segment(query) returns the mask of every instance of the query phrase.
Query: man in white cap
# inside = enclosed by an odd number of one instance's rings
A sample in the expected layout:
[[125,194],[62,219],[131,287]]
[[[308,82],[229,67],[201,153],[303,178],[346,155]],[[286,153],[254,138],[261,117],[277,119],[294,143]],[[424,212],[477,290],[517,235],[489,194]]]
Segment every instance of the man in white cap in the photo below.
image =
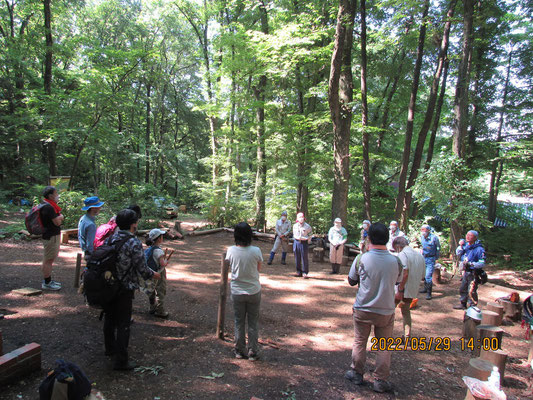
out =
[[359,248],[361,252],[361,254],[366,252],[368,249],[370,243],[368,235],[368,231],[370,227],[371,223],[369,220],[364,220],[362,224],[360,244],[359,242]]
[[398,222],[394,220],[390,222],[389,227],[389,240],[387,244],[387,248],[391,253],[395,253],[394,249],[392,245],[393,240],[397,237],[404,236],[404,234],[398,227]]
[[87,260],[94,251],[94,242],[97,228],[95,223],[95,219],[104,203],[96,196],[92,196],[84,199],[84,206],[82,210],[87,212],[79,219],[78,230],[78,235],[80,247],[84,254],[85,261]]
[[331,274],[338,274],[340,269],[344,252],[344,245],[347,240],[347,233],[346,229],[342,225],[342,221],[339,217],[334,220],[334,224],[329,230],[328,235],[329,245],[330,243],[329,251],[329,255],[330,261],[332,268]]
[[282,250],[281,264],[286,266],[286,257],[288,250],[289,243],[288,240],[288,234],[290,233],[292,225],[290,220],[288,220],[287,215],[287,211],[283,211],[281,214],[281,218],[276,222],[275,230],[276,234],[274,245],[270,253],[269,259],[267,262],[268,266],[272,264],[275,254],[281,244]]
[[422,248],[422,255],[424,256],[426,268],[424,289],[420,290],[420,293],[426,293],[426,300],[430,300],[432,297],[432,285],[433,287],[432,278],[435,264],[440,254],[440,243],[438,237],[430,231],[433,229],[425,223],[421,228],[421,236],[420,240]]

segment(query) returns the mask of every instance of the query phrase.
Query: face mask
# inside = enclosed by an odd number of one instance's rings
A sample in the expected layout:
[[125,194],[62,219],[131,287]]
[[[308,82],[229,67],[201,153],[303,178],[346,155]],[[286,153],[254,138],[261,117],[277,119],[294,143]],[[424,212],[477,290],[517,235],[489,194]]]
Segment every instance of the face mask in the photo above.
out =
[[303,224],[305,219],[303,218],[305,217],[299,217],[298,220],[299,223],[302,224]]
[[425,231],[424,230],[423,235],[426,239],[429,235],[429,232]]
[[287,217],[286,216],[282,216],[281,219],[283,222],[286,221]]
[[369,227],[368,224],[363,224],[363,229],[368,230]]
[[335,227],[338,229],[342,228],[341,227],[341,224],[339,223],[335,223]]

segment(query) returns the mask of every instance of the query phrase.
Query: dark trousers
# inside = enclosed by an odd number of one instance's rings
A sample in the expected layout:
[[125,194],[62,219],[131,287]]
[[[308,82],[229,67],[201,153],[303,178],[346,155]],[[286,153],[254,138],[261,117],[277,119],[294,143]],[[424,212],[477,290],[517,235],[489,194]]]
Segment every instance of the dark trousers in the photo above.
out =
[[296,270],[298,274],[307,273],[309,272],[308,263],[308,248],[309,246],[307,241],[301,242],[298,240],[294,240],[293,249],[295,257],[296,265]]
[[[475,279],[475,274],[472,272],[464,272],[461,280],[460,291],[459,289],[460,295],[460,299],[461,303],[466,304],[468,301],[468,305],[474,305],[478,302],[478,297],[477,293],[478,285]],[[471,300],[469,296],[469,291],[472,286],[472,298]],[[472,300],[472,299],[476,302],[475,304]]]
[[132,311],[132,301],[134,297],[134,291],[123,289],[117,296],[114,301],[105,308],[105,317],[103,330],[104,334],[105,349],[107,354],[115,353],[115,364],[122,365],[128,362],[128,348],[130,333],[130,327]]

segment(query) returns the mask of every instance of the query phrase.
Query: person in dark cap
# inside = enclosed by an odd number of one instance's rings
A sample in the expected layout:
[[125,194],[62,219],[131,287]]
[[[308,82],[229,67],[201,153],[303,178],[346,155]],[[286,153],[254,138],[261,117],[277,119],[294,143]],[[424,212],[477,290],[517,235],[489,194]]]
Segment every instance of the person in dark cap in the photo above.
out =
[[105,203],[101,201],[97,196],[92,196],[84,199],[84,206],[82,210],[87,212],[79,219],[78,230],[78,235],[80,247],[84,254],[84,258],[87,260],[94,251],[94,242],[97,228],[95,222],[96,215],[99,213],[101,208]]
[[460,303],[452,308],[457,309],[466,309],[468,305],[477,305],[478,299],[477,291],[478,287],[478,282],[475,276],[480,273],[485,265],[485,251],[482,244],[478,239],[478,232],[474,230],[469,230],[466,236],[466,244],[462,245],[460,244],[455,253],[459,256],[461,262],[460,266],[463,273],[461,280],[460,293]]

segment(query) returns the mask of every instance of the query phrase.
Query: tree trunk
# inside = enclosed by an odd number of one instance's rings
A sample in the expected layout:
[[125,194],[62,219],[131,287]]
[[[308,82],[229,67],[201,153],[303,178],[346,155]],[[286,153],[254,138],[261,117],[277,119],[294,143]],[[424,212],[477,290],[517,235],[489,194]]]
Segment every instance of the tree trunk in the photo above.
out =
[[146,106],[146,117],[145,140],[145,183],[149,183],[150,173],[150,137],[151,115],[151,83],[147,81],[146,88],[147,93]]
[[491,164],[491,176],[489,190],[488,213],[488,219],[492,222],[494,222],[496,218],[497,202],[497,198],[499,190],[499,183],[503,168],[503,160],[500,159],[500,143],[502,139],[502,135],[506,103],[508,93],[512,60],[512,51],[510,51],[508,57],[508,61],[501,108],[500,115],[497,138],[496,141],[496,153],[494,161]]
[[328,97],[331,117],[333,122],[334,150],[334,181],[332,199],[332,208],[331,219],[339,217],[346,222],[347,210],[347,200],[349,180],[349,153],[350,131],[352,116],[353,85],[351,67],[351,53],[353,38],[353,29],[356,6],[356,0],[340,0],[333,53],[331,63]]
[[440,79],[443,71],[448,49],[449,41],[449,37],[455,6],[458,0],[452,0],[449,6],[438,56],[437,61],[437,67],[435,71],[429,95],[427,107],[424,120],[419,133],[411,167],[411,171],[408,179],[400,223],[405,229],[408,225],[408,221],[412,200],[412,189],[418,176],[418,172],[421,164],[424,146],[431,124],[436,104]]
[[366,219],[371,220],[371,194],[370,171],[369,144],[369,132],[367,128],[368,122],[367,86],[367,54],[366,47],[367,43],[366,24],[366,0],[361,0],[360,10],[361,16],[361,87],[362,109],[362,129],[363,171],[363,193],[365,208],[364,214]]
[[[43,78],[45,95],[51,97],[52,73],[53,42],[51,26],[51,17],[50,0],[43,0],[44,21],[45,35],[45,48],[46,46],[44,65],[44,73]],[[56,147],[56,143],[50,137],[47,144],[49,171],[49,176],[57,176]]]
[[[255,188],[256,210],[255,222],[256,220],[256,228],[265,230],[266,226],[265,197],[266,182],[265,137],[265,92],[267,83],[267,79],[266,75],[261,75],[258,83],[254,89],[255,98],[258,104],[256,112],[257,122],[257,166]],[[259,6],[261,29],[263,34],[268,35],[269,31],[267,10],[263,1],[259,1]]]
[[[464,6],[463,41],[461,58],[458,73],[454,103],[454,117],[452,131],[453,144],[452,147],[454,154],[461,159],[465,159],[467,155],[465,153],[466,146],[465,145],[468,123],[468,97],[472,44],[473,18],[474,3],[473,0],[463,0]],[[454,219],[451,223],[450,248],[453,249],[457,247],[462,231],[460,223],[458,219]],[[456,193],[453,193],[450,202],[450,208],[452,215],[455,210],[455,201],[461,194],[460,190]],[[458,176],[457,179],[460,180],[464,177]]]
[[423,59],[424,41],[425,43],[427,17],[430,4],[429,0],[425,0],[425,2],[420,29],[417,51],[417,56],[413,76],[413,80],[408,110],[408,115],[405,134],[404,148],[402,158],[399,182],[399,192],[396,200],[395,213],[396,219],[400,219],[402,209],[405,195],[407,175],[411,150],[411,144],[414,126],[414,119],[416,104],[416,100],[419,83],[420,73]]

